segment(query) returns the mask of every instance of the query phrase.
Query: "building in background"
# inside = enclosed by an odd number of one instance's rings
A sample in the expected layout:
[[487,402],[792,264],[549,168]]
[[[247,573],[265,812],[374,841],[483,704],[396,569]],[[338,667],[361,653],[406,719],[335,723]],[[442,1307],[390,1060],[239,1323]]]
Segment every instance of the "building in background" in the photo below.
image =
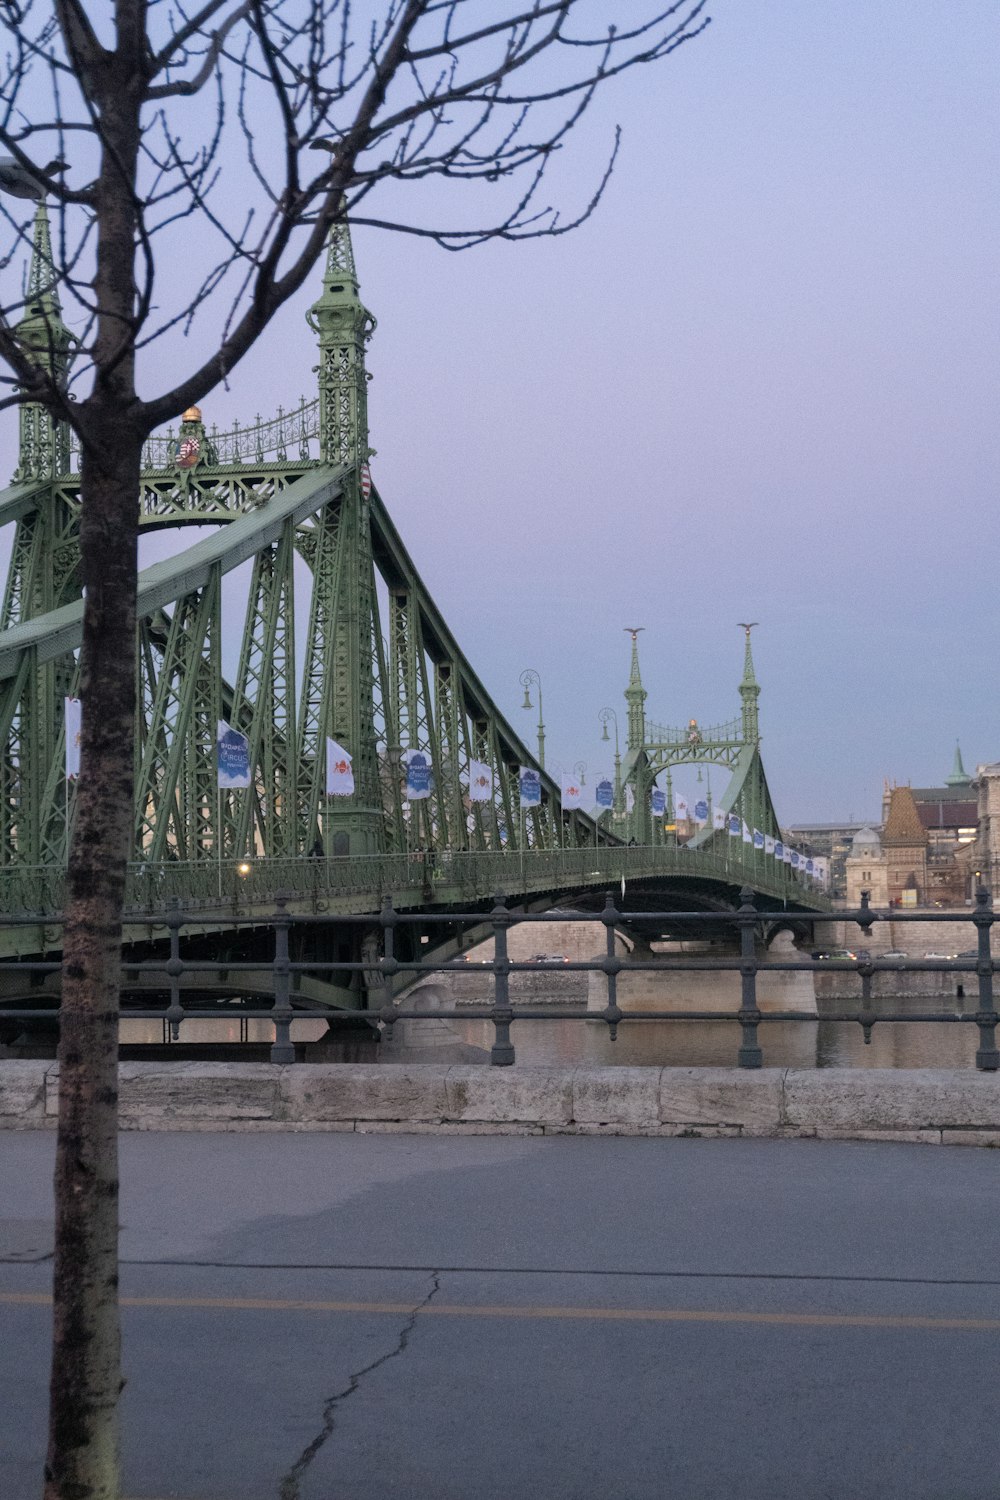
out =
[[855,834],[845,864],[846,888],[846,902],[849,907],[859,907],[862,891],[868,891],[871,905],[875,907],[886,907],[889,903],[887,872],[887,865],[879,834],[867,824]]
[[991,887],[1000,890],[1000,764],[978,768],[976,779],[966,773],[957,744],[952,771],[940,787],[921,787],[884,783],[881,826],[854,822],[789,826],[783,833],[791,844],[808,854],[828,859],[831,895],[857,906],[862,890],[870,890],[872,905],[965,905],[978,882],[977,871],[990,870]]

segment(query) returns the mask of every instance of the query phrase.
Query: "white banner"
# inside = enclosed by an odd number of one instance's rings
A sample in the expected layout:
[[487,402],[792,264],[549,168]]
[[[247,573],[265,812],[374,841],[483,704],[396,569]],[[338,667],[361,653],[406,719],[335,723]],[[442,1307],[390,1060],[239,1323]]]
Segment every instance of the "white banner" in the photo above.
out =
[[753,844],[753,838],[749,827],[744,819],[742,822],[742,841],[747,844]]
[[82,714],[81,700],[74,697],[64,697],[65,723],[65,775],[67,780],[74,781],[80,776],[80,757]]
[[719,806],[712,809],[712,829],[721,831],[725,829],[727,820],[725,810]]
[[469,790],[470,800],[474,802],[487,802],[492,800],[494,783],[493,770],[488,764],[475,760],[470,760],[469,767]]
[[563,776],[561,782],[561,804],[563,810],[572,810],[582,806],[582,790],[578,779],[574,776]]
[[355,788],[352,766],[352,756],[334,740],[328,737],[326,741],[326,795],[340,796],[353,795]]
[[765,854],[774,856],[775,851],[775,840],[773,836],[769,835],[765,835],[764,846]]
[[624,795],[625,809],[627,814],[631,814],[634,810],[635,806],[635,799],[633,790],[630,785],[626,785],[624,789]]
[[685,798],[678,796],[675,801],[675,818],[679,821],[688,819],[689,815],[689,808],[687,800]]

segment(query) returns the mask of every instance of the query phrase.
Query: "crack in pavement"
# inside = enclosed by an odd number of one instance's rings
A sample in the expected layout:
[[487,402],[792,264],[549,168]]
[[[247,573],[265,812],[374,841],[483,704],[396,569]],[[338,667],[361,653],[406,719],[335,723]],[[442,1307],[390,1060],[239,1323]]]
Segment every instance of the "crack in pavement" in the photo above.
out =
[[346,1386],[326,1400],[323,1407],[321,1428],[281,1481],[277,1500],[300,1500],[300,1480],[334,1431],[339,1405],[356,1392],[364,1378],[405,1352],[421,1311],[429,1305],[439,1291],[441,1272],[435,1269],[431,1274],[432,1285],[426,1297],[413,1307],[401,1329],[395,1345],[366,1366],[350,1375]]

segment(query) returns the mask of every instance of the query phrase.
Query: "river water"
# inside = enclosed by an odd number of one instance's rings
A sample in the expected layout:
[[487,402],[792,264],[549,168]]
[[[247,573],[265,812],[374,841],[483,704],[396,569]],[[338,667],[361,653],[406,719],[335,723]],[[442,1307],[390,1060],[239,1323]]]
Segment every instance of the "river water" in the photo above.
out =
[[[875,1015],[901,1011],[913,1020],[876,1023],[868,1046],[859,1023],[824,1020],[824,1013],[851,1011],[855,1002],[819,999],[819,1018],[793,1022],[762,1020],[757,1031],[765,1067],[973,1068],[979,1030],[969,1019],[977,1006],[972,997],[952,999],[906,996],[875,1001]],[[528,1065],[589,1063],[594,1065],[707,1066],[735,1067],[742,1034],[737,1023],[728,1019],[710,1022],[622,1020],[612,1042],[606,1024],[595,1017],[577,1020],[514,1021],[512,1035],[518,1061]],[[385,1049],[384,1059],[434,1061],[438,1042],[452,1055],[457,1044],[469,1050],[469,1060],[487,1060],[494,1033],[492,1022],[458,1017],[443,1024],[432,1020],[408,1022],[406,1035],[397,1037],[404,1051]],[[202,1044],[231,1048],[235,1057],[241,1042],[264,1044],[273,1040],[273,1026],[266,1020],[189,1020],[182,1024],[180,1041],[187,1046]],[[304,1055],[304,1061],[377,1060],[380,1048],[367,1044],[355,1033],[349,1041],[322,1044]],[[121,1041],[134,1045],[162,1045],[165,1039],[162,1022],[124,1020]],[[293,1021],[293,1040],[315,1043],[326,1029],[324,1021]],[[946,1013],[956,1019],[949,1023],[920,1021],[927,1012]]]
[[[979,1030],[971,1021],[948,1023],[920,1022],[919,1014],[930,1012],[969,1017],[977,1007],[972,998],[944,1000],[910,996],[875,1001],[875,1014],[897,1012],[914,1015],[912,1021],[875,1024],[868,1046],[858,1023],[823,1020],[823,1013],[853,1011],[853,1002],[820,1000],[817,1021],[762,1021],[757,1030],[765,1067],[973,1068]],[[512,1037],[519,1063],[568,1065],[577,1062],[601,1065],[736,1066],[742,1031],[736,1022],[622,1021],[615,1041],[610,1040],[606,1023],[591,1018],[585,1021],[526,1021],[513,1024]],[[488,1050],[494,1030],[490,1021],[461,1021],[453,1023],[457,1037],[467,1044]]]

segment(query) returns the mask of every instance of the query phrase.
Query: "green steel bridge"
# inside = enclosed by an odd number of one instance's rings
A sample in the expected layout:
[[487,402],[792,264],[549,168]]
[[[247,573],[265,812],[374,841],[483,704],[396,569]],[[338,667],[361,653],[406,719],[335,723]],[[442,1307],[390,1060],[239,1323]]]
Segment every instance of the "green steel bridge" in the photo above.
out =
[[[650,809],[652,788],[678,765],[707,765],[730,773],[719,807],[770,840],[780,835],[760,753],[757,685],[747,632],[740,712],[728,724],[672,730],[649,721],[633,632],[625,753],[616,757],[614,803],[595,817],[561,808],[561,790],[490,698],[423,583],[369,474],[366,347],[376,323],[361,301],[347,225],[332,233],[321,293],[307,317],[319,347],[319,394],[276,416],[219,433],[192,407],[176,428],[148,440],[139,502],[142,530],[213,529],[139,575],[135,843],[127,894],[129,952],[155,942],[153,917],[170,905],[211,918],[218,943],[237,918],[258,917],[266,929],[280,897],[290,915],[327,915],[327,927],[310,924],[303,942],[351,958],[365,940],[363,926],[337,919],[377,912],[386,898],[410,913],[487,910],[499,890],[525,911],[592,899],[625,881],[632,897],[660,906],[732,908],[741,887],[804,916],[829,906],[815,881],[709,823],[683,844]],[[74,783],[67,779],[65,699],[76,695],[83,609],[78,571],[79,465],[74,436],[39,405],[20,408],[19,463],[10,488],[0,494],[0,526],[15,528],[0,618],[0,912],[19,923],[0,927],[0,956],[58,950],[67,839],[73,820]],[[61,319],[45,205],[38,206],[23,338],[64,380],[72,341]],[[247,737],[253,778],[248,790],[217,786],[216,739],[220,719]],[[350,798],[326,795],[326,737],[350,750],[356,787]],[[428,755],[434,776],[426,800],[406,802],[406,759],[416,749]],[[521,810],[518,779],[521,766],[540,773],[541,805]],[[471,762],[486,763],[494,781],[490,801],[469,800]],[[224,578],[240,568],[241,624],[224,605]],[[331,1005],[364,1003],[358,985],[328,990]],[[439,921],[432,942],[449,940]]]

